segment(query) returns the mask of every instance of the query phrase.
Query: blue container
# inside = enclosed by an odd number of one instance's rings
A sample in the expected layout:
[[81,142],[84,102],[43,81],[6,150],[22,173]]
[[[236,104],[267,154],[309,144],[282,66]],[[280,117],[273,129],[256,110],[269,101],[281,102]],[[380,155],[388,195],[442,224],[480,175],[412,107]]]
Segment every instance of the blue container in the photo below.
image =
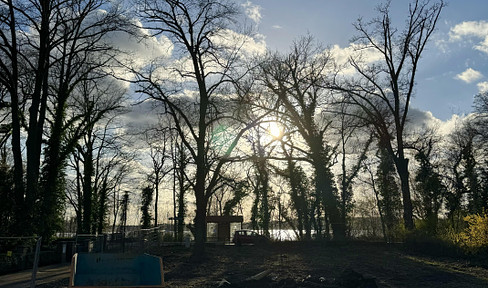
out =
[[102,254],[76,253],[72,259],[69,287],[81,287],[85,288],[98,287],[163,287],[164,283],[162,258],[145,254],[136,256],[123,254]]

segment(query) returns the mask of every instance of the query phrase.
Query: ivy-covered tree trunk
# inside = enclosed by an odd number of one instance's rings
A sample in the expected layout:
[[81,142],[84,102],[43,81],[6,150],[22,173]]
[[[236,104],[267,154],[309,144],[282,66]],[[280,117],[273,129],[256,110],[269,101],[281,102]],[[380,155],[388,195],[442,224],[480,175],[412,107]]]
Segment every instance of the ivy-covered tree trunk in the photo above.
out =
[[105,225],[105,220],[107,212],[107,201],[108,188],[107,179],[104,179],[101,189],[99,194],[98,201],[97,222],[97,228],[96,232],[100,235],[103,233],[103,229]]
[[415,177],[416,185],[421,198],[422,209],[426,223],[427,231],[433,235],[437,234],[438,215],[442,202],[441,196],[442,197],[444,189],[439,175],[432,164],[430,159],[430,155],[432,147],[430,143],[429,148],[420,150],[415,156],[416,159],[419,163],[419,167]]
[[253,230],[258,230],[259,228],[259,205],[261,196],[260,193],[261,192],[258,186],[259,182],[254,188],[253,191],[254,197],[253,204],[251,210],[251,226]]
[[184,240],[184,231],[186,211],[185,206],[185,190],[183,186],[181,190],[181,185],[180,188],[178,195],[178,209],[177,216],[178,220],[177,225],[178,225],[177,229],[178,241],[181,242]]
[[478,180],[477,169],[477,165],[476,160],[473,154],[473,135],[470,135],[471,137],[462,151],[462,155],[465,165],[464,173],[465,175],[467,192],[468,194],[468,209],[471,214],[483,213],[483,207],[481,191],[480,186]]
[[395,176],[394,176],[396,172],[393,160],[390,154],[380,144],[378,155],[380,162],[376,173],[378,192],[382,199],[378,200],[386,228],[386,236],[387,242],[393,241],[395,237],[394,231],[399,223],[399,216],[398,214],[401,209],[400,191]]
[[142,189],[141,198],[141,210],[142,214],[141,219],[141,228],[146,229],[150,228],[151,227],[152,217],[150,213],[149,208],[153,199],[153,189],[150,188],[152,187],[146,187]]
[[254,229],[261,230],[265,236],[269,237],[270,233],[270,221],[271,215],[269,203],[270,199],[269,194],[270,190],[269,181],[269,173],[265,156],[265,152],[264,148],[260,142],[262,138],[258,131],[257,141],[252,146],[255,157],[253,161],[255,172],[255,179],[256,181],[254,189],[254,200],[252,208],[251,222]]
[[[65,161],[69,154],[64,152],[61,146],[66,145],[64,137],[66,132],[63,126],[65,121],[66,105],[69,96],[67,83],[63,82],[57,94],[58,102],[54,107],[54,120],[52,124],[51,131],[46,150],[42,178],[42,184],[39,191],[41,202],[41,208],[39,212],[41,221],[38,225],[41,229],[41,236],[47,241],[53,236],[55,232],[61,228],[61,212],[64,207],[63,203],[64,195],[64,175]],[[70,146],[71,150],[75,146]]]
[[14,233],[15,227],[14,225],[15,207],[16,209],[15,202],[14,180],[13,169],[8,165],[7,160],[6,151],[1,147],[0,164],[0,224],[0,235],[15,235]]
[[[315,173],[315,180],[316,197],[319,197],[321,203],[324,207],[324,217],[328,217],[328,221],[323,221],[330,223],[333,233],[333,239],[340,241],[345,239],[345,234],[346,230],[345,223],[342,222],[339,206],[339,202],[337,198],[337,193],[333,178],[333,175],[328,165],[330,163],[329,154],[323,146],[321,137],[308,140],[310,146],[312,163]],[[321,228],[320,215],[315,215],[320,218],[317,220],[319,229]],[[316,209],[319,209],[320,205],[317,205]],[[329,227],[325,227],[326,232]],[[325,235],[327,239],[330,235]]]
[[270,199],[269,194],[270,190],[269,181],[269,174],[268,170],[266,166],[266,161],[264,157],[264,150],[260,149],[259,152],[260,156],[257,165],[259,166],[258,170],[260,181],[260,188],[259,186],[261,199],[260,211],[261,221],[261,227],[264,235],[268,237],[270,236],[270,223],[271,217],[270,206]]
[[[309,198],[307,194],[308,188],[307,178],[302,168],[290,159],[288,159],[287,162],[287,172],[290,184],[291,191],[290,192],[290,199],[292,202],[292,206],[295,210],[297,219],[297,227],[298,233],[300,240],[311,240],[311,227],[309,203]],[[305,235],[302,233],[305,232]]]

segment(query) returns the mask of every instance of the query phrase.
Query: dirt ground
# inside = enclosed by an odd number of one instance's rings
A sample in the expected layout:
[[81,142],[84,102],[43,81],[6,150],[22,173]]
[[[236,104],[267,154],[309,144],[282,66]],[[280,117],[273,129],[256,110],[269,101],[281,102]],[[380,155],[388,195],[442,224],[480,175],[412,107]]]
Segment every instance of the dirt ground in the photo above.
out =
[[[166,248],[161,252],[164,264],[166,287],[173,287],[367,287],[488,287],[488,263],[475,265],[469,261],[437,257],[433,258],[405,252],[402,247],[376,243],[347,243],[337,244],[314,242],[308,243],[290,242],[288,243],[275,243],[264,247],[254,246],[211,246],[206,249],[208,257],[199,265],[194,265],[191,261],[189,250]],[[257,275],[264,277],[259,280],[249,278]]]
[[[180,247],[162,247],[151,252],[163,257],[165,287],[178,287],[328,287],[366,288],[381,287],[464,287],[488,287],[488,262],[463,260],[444,257],[429,257],[421,254],[408,252],[400,245],[395,246],[378,243],[354,242],[350,243],[304,242],[286,242],[282,243],[272,243],[266,246],[206,246],[207,257],[198,265],[192,261],[190,250]],[[42,288],[67,287],[68,278],[37,286]]]

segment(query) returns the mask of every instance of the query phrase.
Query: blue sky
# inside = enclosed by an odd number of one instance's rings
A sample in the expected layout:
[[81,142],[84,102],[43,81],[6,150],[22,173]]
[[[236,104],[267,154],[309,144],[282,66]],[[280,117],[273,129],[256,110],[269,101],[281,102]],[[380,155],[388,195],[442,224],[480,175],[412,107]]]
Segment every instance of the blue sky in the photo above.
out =
[[[443,121],[450,119],[453,114],[467,114],[472,111],[473,96],[481,91],[488,91],[488,0],[451,0],[444,9],[438,24],[438,28],[424,54],[418,72],[416,94],[411,107],[432,112],[433,116]],[[259,34],[263,35],[269,49],[287,51],[293,40],[308,33],[312,35],[321,43],[326,46],[338,45],[342,48],[349,46],[349,41],[356,33],[352,24],[360,17],[367,21],[377,15],[375,7],[385,1],[371,0],[255,0],[251,1],[241,1],[248,12],[248,16],[256,21]],[[393,22],[400,24],[397,28],[402,28],[408,9],[408,1],[393,0],[391,8]]]

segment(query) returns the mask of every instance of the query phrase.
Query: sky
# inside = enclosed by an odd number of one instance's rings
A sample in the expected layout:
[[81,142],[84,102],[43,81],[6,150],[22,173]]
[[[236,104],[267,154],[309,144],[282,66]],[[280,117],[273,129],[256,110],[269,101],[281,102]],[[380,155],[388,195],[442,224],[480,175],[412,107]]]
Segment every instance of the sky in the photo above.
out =
[[[436,118],[442,121],[447,121],[455,115],[465,115],[472,112],[473,96],[488,89],[488,0],[450,0],[444,9],[437,25],[437,29],[425,51],[419,65],[416,83],[416,95],[412,102],[412,108],[431,113]],[[345,50],[350,44],[350,40],[357,34],[352,24],[360,17],[367,21],[378,15],[375,8],[384,1],[372,0],[244,0],[240,2],[248,17],[256,24],[257,30],[268,49],[286,52],[296,38],[309,34],[313,35],[317,41],[327,47]],[[402,28],[408,12],[408,0],[391,0],[391,18],[398,28]]]
[[[473,96],[488,89],[488,0],[449,0],[448,6],[444,8],[435,33],[432,37],[423,55],[417,73],[416,94],[410,106],[409,115],[417,125],[432,123],[439,126],[440,133],[446,135],[455,127],[457,121],[472,112]],[[248,43],[243,51],[260,54],[267,49],[286,52],[295,40],[308,34],[313,35],[317,41],[334,51],[346,55],[350,50],[351,40],[357,33],[352,25],[360,16],[366,21],[378,15],[374,8],[385,1],[375,0],[236,0],[247,14],[249,22],[255,24],[258,35]],[[152,37],[147,45],[141,45],[126,35],[117,33],[112,40],[118,42],[120,47],[136,54],[141,65],[154,57],[169,57],[174,56],[175,45],[165,36]],[[135,107],[130,116],[130,123],[137,127],[136,123],[147,125],[157,120],[149,110],[154,108],[149,102]],[[408,11],[408,0],[391,0],[391,18],[399,29],[403,28]],[[164,201],[160,206],[162,219],[169,216],[167,207],[171,206],[171,197],[161,197]]]

